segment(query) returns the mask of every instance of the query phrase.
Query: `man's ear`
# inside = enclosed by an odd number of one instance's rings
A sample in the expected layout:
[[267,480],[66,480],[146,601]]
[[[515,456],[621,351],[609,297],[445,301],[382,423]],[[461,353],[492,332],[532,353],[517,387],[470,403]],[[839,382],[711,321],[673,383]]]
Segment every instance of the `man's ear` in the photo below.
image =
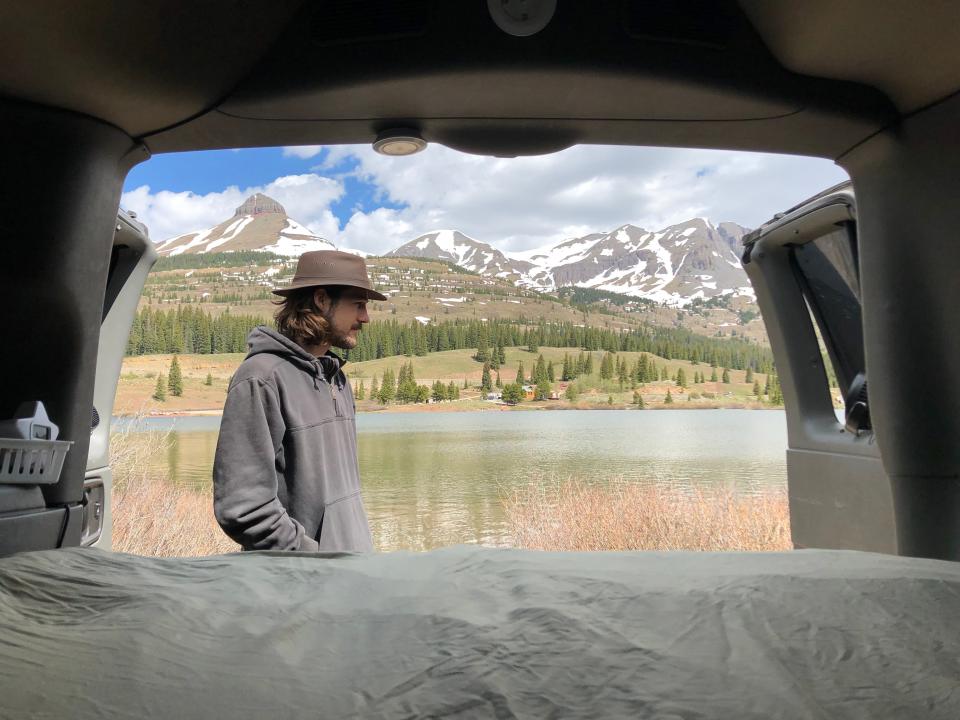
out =
[[315,289],[313,298],[315,306],[322,312],[329,312],[331,303],[330,297],[322,287],[319,287]]

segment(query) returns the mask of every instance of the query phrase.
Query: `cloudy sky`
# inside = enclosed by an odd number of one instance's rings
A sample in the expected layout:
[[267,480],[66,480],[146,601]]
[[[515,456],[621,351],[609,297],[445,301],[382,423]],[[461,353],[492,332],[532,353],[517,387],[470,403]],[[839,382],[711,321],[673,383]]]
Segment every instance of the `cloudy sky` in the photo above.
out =
[[818,159],[736,152],[680,149],[579,146],[552,155],[507,159],[472,156],[434,145],[414,157],[392,158],[377,155],[368,146],[300,147],[185,153],[158,156],[133,169],[127,179],[121,206],[137,212],[157,241],[213,226],[227,219],[247,196],[260,191],[284,204],[288,215],[339,246],[382,254],[427,231],[452,228],[506,251],[522,251],[629,222],[652,231],[697,216],[753,227],[820,190],[847,178],[832,162]]

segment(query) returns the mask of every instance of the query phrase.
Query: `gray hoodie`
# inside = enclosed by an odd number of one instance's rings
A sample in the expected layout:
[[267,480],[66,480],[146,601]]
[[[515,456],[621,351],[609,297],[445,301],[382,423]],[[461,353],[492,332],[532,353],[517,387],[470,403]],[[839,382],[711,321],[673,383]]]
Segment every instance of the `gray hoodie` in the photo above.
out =
[[271,328],[259,326],[248,335],[249,353],[230,381],[213,468],[215,517],[226,533],[246,550],[347,551],[372,551],[371,533],[360,493],[355,420],[355,405],[351,388],[341,369],[342,361],[332,354],[317,358]]

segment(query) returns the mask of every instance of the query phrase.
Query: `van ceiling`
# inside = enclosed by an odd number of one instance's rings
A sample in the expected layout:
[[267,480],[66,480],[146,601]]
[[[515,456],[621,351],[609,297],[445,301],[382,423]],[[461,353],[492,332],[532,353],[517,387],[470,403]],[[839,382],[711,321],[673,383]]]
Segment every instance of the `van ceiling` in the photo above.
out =
[[399,124],[419,128],[426,139],[472,152],[507,155],[549,152],[578,142],[715,147],[809,154],[835,158],[897,117],[954,93],[960,85],[956,49],[960,44],[960,3],[929,1],[916,13],[905,3],[811,0],[797,4],[751,0],[704,3],[692,0],[581,2],[559,0],[555,17],[541,33],[518,39],[497,29],[483,0],[444,2],[437,0],[204,0],[140,0],[136,2],[51,0],[41,3],[4,3],[0,9],[0,95],[89,115],[119,127],[157,152],[246,146],[372,142],[378,130]]

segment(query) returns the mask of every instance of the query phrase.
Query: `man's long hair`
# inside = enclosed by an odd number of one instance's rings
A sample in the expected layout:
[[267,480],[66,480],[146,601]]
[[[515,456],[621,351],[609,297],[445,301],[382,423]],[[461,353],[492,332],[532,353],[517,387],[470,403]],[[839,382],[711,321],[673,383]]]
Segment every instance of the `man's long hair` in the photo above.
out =
[[[315,287],[307,287],[296,290],[273,302],[279,306],[274,316],[278,332],[301,346],[321,345],[331,341],[331,325],[321,309],[314,302]],[[324,286],[323,289],[333,304],[337,304],[343,288],[337,286]]]

